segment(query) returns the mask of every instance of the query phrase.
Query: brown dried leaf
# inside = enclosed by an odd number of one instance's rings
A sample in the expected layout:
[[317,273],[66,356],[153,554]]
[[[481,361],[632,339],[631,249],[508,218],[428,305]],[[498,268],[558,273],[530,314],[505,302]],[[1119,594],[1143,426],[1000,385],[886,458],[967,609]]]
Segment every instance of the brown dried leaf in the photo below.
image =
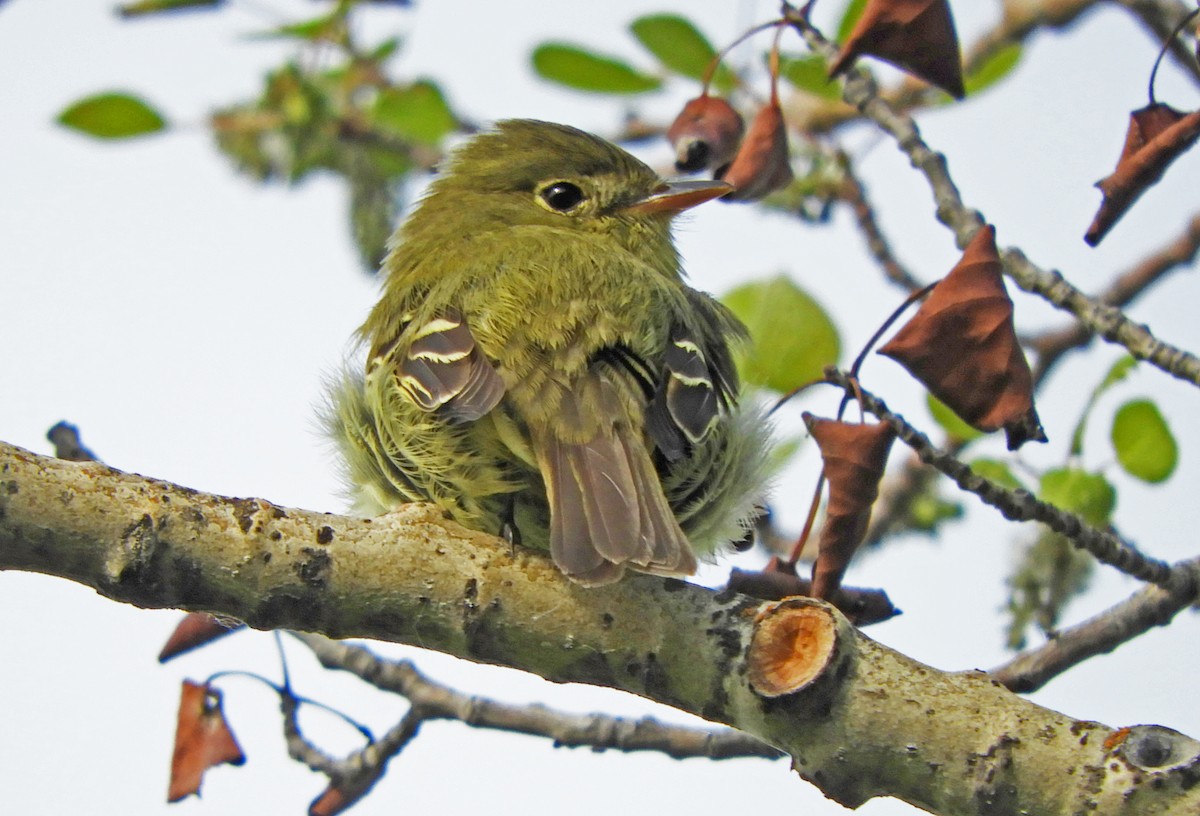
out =
[[1012,323],[1013,306],[1004,287],[993,227],[989,225],[977,231],[957,265],[935,287],[915,315],[879,352],[896,360],[928,388],[930,392],[974,428],[987,432],[1005,428],[1008,448],[1013,451],[1029,440],[1046,441],[1032,400],[1032,376]]
[[684,172],[693,172],[708,168],[715,172],[729,164],[736,154],[745,129],[741,115],[723,99],[709,96],[705,94],[688,102],[667,131],[666,136],[676,152],[676,168]]
[[1125,144],[1114,172],[1095,184],[1103,192],[1103,201],[1085,236],[1086,243],[1095,247],[1145,191],[1160,180],[1168,166],[1194,144],[1200,136],[1200,111],[1184,114],[1164,104],[1154,103],[1131,113]]
[[359,791],[357,795],[352,794],[332,782],[310,805],[308,811],[308,816],[334,816],[341,813],[356,803],[366,791]]
[[773,100],[761,108],[754,118],[737,154],[729,166],[717,172],[716,177],[733,185],[735,191],[723,197],[722,201],[751,201],[760,199],[771,193],[788,185],[793,179],[788,153],[786,125],[778,102]]
[[308,816],[336,816],[354,805],[369,793],[385,772],[387,757],[381,757],[382,762],[368,761],[351,774],[342,776],[331,783],[318,797],[311,802],[308,811]]
[[830,70],[830,75],[835,76],[847,69],[860,54],[871,55],[890,63],[913,75],[942,89],[958,100],[965,96],[960,48],[948,0],[868,0],[866,7]]
[[195,649],[245,627],[243,623],[226,618],[221,618],[205,613],[188,613],[179,623],[164,645],[158,656],[158,661],[162,663],[188,651]]
[[805,412],[802,418],[819,447],[824,461],[824,474],[829,486],[825,519],[820,533],[818,555],[813,567],[812,597],[830,600],[840,587],[842,577],[866,531],[895,432],[889,424],[859,424],[819,418]]
[[176,802],[193,793],[199,795],[203,775],[207,769],[223,763],[241,766],[246,760],[224,717],[221,706],[221,693],[215,688],[185,680],[182,688],[168,794],[168,802]]

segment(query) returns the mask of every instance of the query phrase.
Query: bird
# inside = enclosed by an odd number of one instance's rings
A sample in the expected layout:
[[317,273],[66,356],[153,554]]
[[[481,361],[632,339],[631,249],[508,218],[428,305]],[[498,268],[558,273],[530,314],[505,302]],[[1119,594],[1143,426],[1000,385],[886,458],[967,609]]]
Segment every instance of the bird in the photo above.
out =
[[734,359],[747,330],[720,301],[687,285],[670,230],[674,215],[730,191],[722,181],[665,181],[646,164],[606,140],[569,126],[534,120],[505,120],[457,148],[393,237],[383,264],[382,295],[358,332],[366,363],[349,367],[333,386],[326,421],[341,454],[355,512],[376,516],[409,502],[431,502],[463,525],[549,552],[556,567],[577,585],[598,586],[618,581],[628,570],[675,577],[694,575],[699,559],[749,535],[767,477],[769,429],[761,411],[741,393]]

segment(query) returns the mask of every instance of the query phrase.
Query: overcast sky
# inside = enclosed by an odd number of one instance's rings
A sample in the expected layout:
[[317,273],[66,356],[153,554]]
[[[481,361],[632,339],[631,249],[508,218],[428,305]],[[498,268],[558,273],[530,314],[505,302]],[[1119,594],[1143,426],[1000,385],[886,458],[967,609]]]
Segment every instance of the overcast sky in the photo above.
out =
[[[205,490],[333,512],[344,509],[331,454],[314,421],[325,379],[352,350],[347,341],[375,298],[375,283],[359,272],[345,221],[345,191],[333,179],[316,178],[295,189],[260,187],[237,175],[214,149],[203,123],[209,109],[256,95],[262,73],[286,57],[287,46],[244,38],[284,20],[306,18],[323,6],[296,0],[233,2],[224,12],[128,23],[114,18],[109,1],[12,0],[0,14],[0,439],[46,453],[45,431],[68,418],[107,464]],[[163,668],[153,658],[180,615],[122,607],[66,582],[23,573],[0,576],[0,774],[11,812],[163,814],[179,679],[233,668],[279,676],[270,636],[245,632]],[[1179,233],[1195,209],[1200,150],[1184,157],[1095,251],[1080,240],[1100,198],[1092,183],[1110,172],[1123,140],[1126,112],[1142,105],[1156,45],[1119,10],[1105,5],[1068,36],[1038,36],[1012,80],[987,95],[920,117],[922,133],[946,154],[965,200],[997,226],[998,239],[1090,290]],[[493,811],[604,813],[844,812],[778,763],[682,761],[555,750],[543,740],[430,724],[356,813],[467,812],[485,796]],[[771,2],[478,3],[436,0],[409,12],[375,11],[364,33],[369,38],[403,35],[398,73],[438,77],[456,108],[478,122],[524,115],[612,133],[624,106],[539,83],[528,67],[528,52],[542,39],[578,40],[650,65],[624,29],[638,13],[686,9],[716,42],[774,14]],[[936,540],[909,537],[852,566],[848,583],[884,587],[905,615],[869,631],[870,636],[940,669],[988,668],[1002,661],[1004,578],[1017,544],[1035,534],[966,499],[970,517]],[[814,226],[736,205],[709,204],[680,225],[679,237],[693,285],[719,294],[746,280],[786,271],[835,314],[851,354],[898,301],[840,210],[830,225]],[[1169,561],[1195,554],[1193,519],[1179,514],[1194,505],[1197,391],[1144,368],[1104,400],[1089,433],[1084,466],[1102,469],[1121,489],[1117,525],[1149,553]],[[1200,736],[1195,696],[1197,620],[1192,614],[1053,682],[1033,699],[1071,715],[1115,725],[1158,722]],[[272,694],[248,681],[226,681],[228,711],[250,760],[245,767],[210,772],[203,794],[169,810],[182,815],[301,813],[325,782],[285,758]],[[847,138],[899,257],[925,281],[943,275],[959,255],[948,232],[934,221],[929,189],[889,141],[862,127]],[[417,655],[421,669],[466,691],[569,708],[684,718],[626,695],[545,681],[409,649],[384,647],[389,654]],[[1167,485],[1153,489],[1122,478],[1105,438],[1113,407],[1141,394],[1154,395],[1182,443],[1181,468]],[[176,127],[166,135],[102,146],[54,126],[54,114],[78,97],[109,88],[136,91],[165,110]],[[1051,443],[1021,456],[1031,470],[1060,464],[1083,400],[1118,352],[1107,346],[1055,378],[1039,406]],[[1200,349],[1194,273],[1177,274],[1136,305],[1134,316],[1177,345]],[[334,703],[382,732],[399,718],[403,702],[366,690],[352,678],[316,676],[301,649],[292,649],[303,693]],[[893,362],[875,358],[865,372],[867,386],[927,428],[920,392]],[[799,525],[815,473],[816,452],[806,449],[774,499],[785,524]],[[1068,623],[1124,598],[1137,584],[1100,567],[1089,595],[1069,607]],[[665,122],[696,88],[682,82],[634,104],[648,118]],[[965,42],[990,24],[997,4],[951,0]],[[1184,109],[1200,106],[1197,90],[1168,65],[1160,78],[1160,97]],[[1063,319],[1043,304],[1016,295],[1020,330],[1056,325]],[[332,752],[352,746],[352,734],[313,722]],[[874,801],[859,812],[879,816],[915,813],[895,801]],[[825,392],[796,407],[819,413],[834,412],[837,397]],[[841,3],[823,0],[817,7],[829,17]],[[660,146],[646,158],[664,164],[668,151]],[[719,581],[727,563],[705,575]]]

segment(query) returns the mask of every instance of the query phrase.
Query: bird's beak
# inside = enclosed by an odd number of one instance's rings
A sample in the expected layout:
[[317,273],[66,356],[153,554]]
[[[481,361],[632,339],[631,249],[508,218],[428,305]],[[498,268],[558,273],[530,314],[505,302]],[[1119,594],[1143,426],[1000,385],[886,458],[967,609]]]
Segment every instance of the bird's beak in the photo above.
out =
[[662,184],[648,195],[622,208],[620,212],[624,214],[643,215],[659,213],[675,214],[733,191],[734,187],[724,181],[679,181]]

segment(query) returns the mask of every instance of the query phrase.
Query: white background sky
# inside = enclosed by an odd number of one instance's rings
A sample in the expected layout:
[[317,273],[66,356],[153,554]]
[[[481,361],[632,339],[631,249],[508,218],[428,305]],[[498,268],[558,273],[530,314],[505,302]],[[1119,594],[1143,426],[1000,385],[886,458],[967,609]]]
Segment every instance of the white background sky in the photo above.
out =
[[[59,418],[80,424],[85,440],[111,465],[206,490],[320,510],[342,510],[332,457],[313,420],[325,377],[350,350],[347,340],[375,298],[375,284],[359,272],[345,221],[345,190],[329,178],[316,178],[297,189],[253,186],[217,154],[202,123],[212,107],[257,95],[261,74],[285,56],[287,47],[241,37],[325,7],[295,0],[233,1],[225,12],[138,22],[117,21],[110,1],[11,0],[0,10],[0,439],[47,453],[44,433]],[[209,773],[202,798],[168,808],[164,801],[179,680],[237,668],[278,676],[269,636],[245,632],[162,668],[153,659],[179,614],[141,611],[102,600],[90,590],[38,575],[2,574],[0,583],[0,778],[13,813],[234,814],[301,813],[324,781],[286,759],[271,693],[246,681],[227,681],[227,708],[250,762]],[[1184,157],[1096,251],[1080,240],[1100,197],[1091,184],[1110,171],[1122,143],[1127,110],[1141,106],[1156,45],[1119,10],[1106,6],[1066,36],[1038,36],[1012,80],[982,97],[920,117],[922,132],[948,159],[966,201],[996,225],[1000,245],[1018,245],[1043,268],[1058,268],[1087,291],[1177,234],[1195,209],[1200,150]],[[390,774],[354,813],[465,812],[484,803],[495,812],[843,812],[779,763],[686,761],[552,749],[545,741],[434,723],[393,765]],[[775,12],[769,2],[478,3],[430,0],[412,12],[373,12],[368,36],[404,35],[397,71],[440,78],[455,107],[477,121],[526,115],[611,133],[623,106],[541,84],[527,67],[529,50],[542,39],[575,39],[650,65],[624,28],[638,13],[685,9],[716,42]],[[969,499],[970,520],[949,526],[939,540],[908,538],[852,566],[850,584],[885,587],[905,614],[868,634],[939,669],[987,668],[1003,660],[1000,609],[1015,545],[1035,531],[1007,524]],[[845,211],[821,228],[735,206],[709,204],[680,226],[679,238],[694,285],[718,293],[748,279],[787,271],[837,316],[849,356],[899,299],[863,251]],[[1121,487],[1117,523],[1148,552],[1172,560],[1194,554],[1195,390],[1143,368],[1102,403],[1090,430],[1084,464],[1104,470]],[[1120,726],[1151,721],[1200,736],[1195,694],[1197,620],[1186,614],[1175,623],[1051,683],[1034,700],[1072,715]],[[849,139],[899,257],[927,281],[945,273],[958,255],[948,232],[934,222],[928,188],[889,142],[862,128]],[[1180,470],[1164,488],[1147,488],[1120,477],[1107,442],[1108,417],[1121,400],[1153,393],[1183,444]],[[421,669],[464,690],[572,708],[680,718],[641,700],[391,647],[389,654],[417,654]],[[102,146],[53,126],[54,115],[73,99],[108,88],[134,90],[165,109],[176,128],[165,136]],[[1039,407],[1052,443],[1022,456],[1032,468],[1060,464],[1080,405],[1117,352],[1105,347],[1084,364],[1061,370]],[[1178,274],[1138,304],[1133,315],[1175,344],[1199,349],[1194,274]],[[366,691],[354,679],[303,674],[300,692],[335,703],[381,732],[396,721],[402,702]],[[875,359],[865,371],[866,385],[927,428],[919,392],[891,361]],[[775,501],[786,523],[798,524],[811,489],[816,452],[808,450]],[[1089,595],[1069,608],[1068,623],[1121,599],[1137,585],[1102,567]],[[952,1],[964,43],[994,20],[998,3]],[[681,83],[636,103],[645,116],[666,122],[695,87]],[[1169,65],[1160,78],[1160,97],[1184,109],[1200,105],[1197,91]],[[1019,329],[1059,324],[1061,319],[1040,303],[1017,297]],[[860,810],[870,816],[913,813],[907,805],[878,799]],[[796,408],[831,413],[836,396],[814,394]],[[351,737],[333,729],[329,750],[348,748]],[[821,0],[818,20],[832,17],[842,4]],[[294,649],[297,671],[310,663]]]

